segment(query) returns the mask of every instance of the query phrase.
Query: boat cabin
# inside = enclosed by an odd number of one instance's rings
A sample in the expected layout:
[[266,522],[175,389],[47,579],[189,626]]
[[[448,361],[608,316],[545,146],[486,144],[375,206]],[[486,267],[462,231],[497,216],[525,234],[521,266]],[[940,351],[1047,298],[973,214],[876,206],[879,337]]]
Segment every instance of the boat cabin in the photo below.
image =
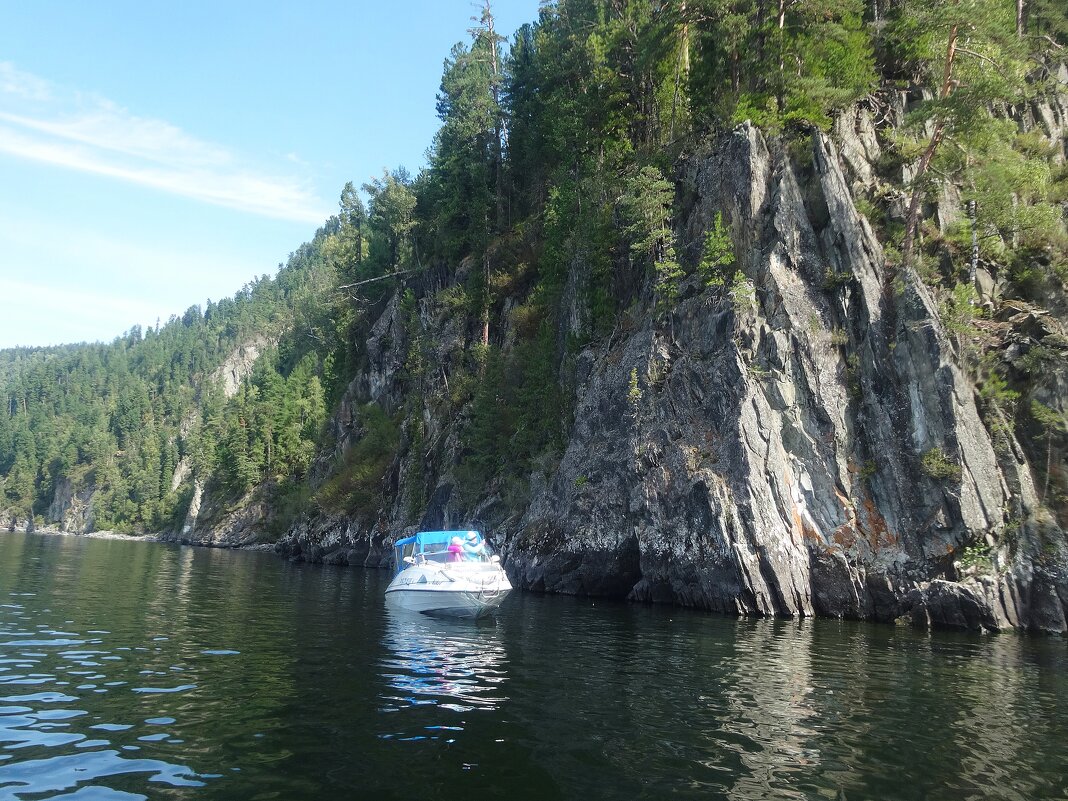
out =
[[394,547],[395,574],[412,564],[422,564],[430,562],[443,564],[452,561],[458,561],[455,553],[450,553],[449,547],[455,537],[465,544],[459,560],[466,561],[486,561],[489,557],[488,545],[480,533],[473,531],[425,531],[396,541]]

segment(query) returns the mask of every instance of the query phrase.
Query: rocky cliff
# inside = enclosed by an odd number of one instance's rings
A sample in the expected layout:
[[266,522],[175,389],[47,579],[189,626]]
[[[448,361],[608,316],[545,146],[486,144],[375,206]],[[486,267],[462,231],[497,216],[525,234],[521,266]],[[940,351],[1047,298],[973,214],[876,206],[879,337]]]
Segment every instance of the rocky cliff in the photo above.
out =
[[[813,134],[810,150],[798,153],[746,123],[683,162],[678,177],[681,239],[693,264],[717,211],[729,222],[737,265],[747,280],[732,292],[706,288],[696,275],[689,277],[668,316],[656,314],[648,290],[610,337],[583,348],[573,360],[574,413],[562,459],[531,476],[528,496],[519,500],[490,492],[472,502],[455,491],[459,420],[436,417],[432,401],[422,407],[426,454],[402,450],[382,483],[387,502],[376,520],[364,523],[341,516],[304,519],[282,540],[281,551],[298,559],[382,565],[390,538],[414,526],[484,526],[500,549],[515,584],[526,589],[664,602],[741,615],[830,616],[993,630],[1017,627],[1064,633],[1068,608],[1068,553],[1064,533],[1036,485],[1033,454],[979,402],[974,379],[965,374],[930,289],[910,270],[893,266],[854,197],[875,185],[879,143],[868,112],[857,110],[839,120],[832,135]],[[353,381],[333,424],[338,455],[363,435],[352,409],[371,400],[394,412],[401,396],[398,384],[409,344],[396,297],[385,305],[367,343],[367,366]],[[473,344],[452,319],[434,312],[433,296],[448,280],[439,277],[418,288],[420,323],[438,344],[438,360],[447,384],[450,353]],[[1030,115],[1056,141],[1063,141],[1064,106],[1046,106]],[[430,471],[430,490],[423,519],[414,518],[405,500]],[[956,213],[949,196],[929,209],[938,220]],[[495,338],[507,347],[511,319],[502,314]],[[1059,323],[1047,320],[1047,329],[1022,337],[1063,336]],[[578,312],[560,315],[564,328],[582,326]],[[569,286],[583,284],[583,264],[575,262]],[[1065,394],[1044,401],[1064,413]]]
[[[680,302],[666,326],[646,324],[619,341],[582,355],[576,425],[559,470],[506,541],[510,567],[522,586],[674,602],[737,614],[825,615],[889,621],[910,612],[918,621],[989,628],[1024,626],[1065,630],[1064,536],[1040,509],[1030,471],[1013,436],[1001,455],[976,406],[974,387],[958,368],[930,294],[914,274],[892,275],[871,228],[854,207],[838,149],[828,137],[815,136],[811,167],[803,170],[745,125],[689,169],[699,199],[685,226],[692,234],[707,228],[716,209],[727,210],[735,233],[735,247],[756,290],[751,301],[712,305],[699,293]],[[997,546],[995,571],[963,582],[954,564],[968,544],[988,542]],[[924,470],[924,455],[943,452],[958,468],[939,478]],[[628,409],[627,375],[637,370],[642,398]]]
[[[263,489],[249,494],[235,503],[230,499],[211,492],[211,476],[195,474],[189,458],[184,456],[177,465],[171,480],[172,491],[185,484],[191,487],[191,498],[180,529],[161,533],[161,540],[209,546],[235,547],[252,545],[262,541],[264,521],[269,517],[269,511],[263,500]],[[258,358],[273,343],[265,337],[257,336],[238,346],[210,376],[210,381],[220,387],[225,398],[231,399],[251,374]],[[186,419],[182,425],[183,437],[193,424],[193,419]]]

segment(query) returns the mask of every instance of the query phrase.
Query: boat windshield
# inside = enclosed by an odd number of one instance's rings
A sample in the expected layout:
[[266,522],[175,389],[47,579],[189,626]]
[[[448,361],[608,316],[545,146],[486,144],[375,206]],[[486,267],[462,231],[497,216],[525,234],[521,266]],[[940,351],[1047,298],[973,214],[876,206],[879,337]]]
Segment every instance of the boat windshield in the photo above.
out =
[[435,532],[420,532],[413,536],[399,540],[394,544],[395,558],[395,569],[397,573],[409,564],[434,563],[479,562],[489,562],[493,551],[484,537],[478,531],[437,531]]

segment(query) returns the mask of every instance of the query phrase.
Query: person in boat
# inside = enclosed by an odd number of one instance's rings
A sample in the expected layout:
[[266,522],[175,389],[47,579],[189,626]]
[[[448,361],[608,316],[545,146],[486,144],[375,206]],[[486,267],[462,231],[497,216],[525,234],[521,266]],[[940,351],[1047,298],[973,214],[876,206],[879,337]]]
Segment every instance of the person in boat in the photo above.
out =
[[483,540],[476,531],[467,532],[466,539],[463,543],[463,549],[465,558],[472,561],[479,561],[483,559],[487,553],[485,544]]
[[464,549],[461,538],[458,536],[453,536],[447,549],[449,556],[447,562],[458,562],[464,560]]

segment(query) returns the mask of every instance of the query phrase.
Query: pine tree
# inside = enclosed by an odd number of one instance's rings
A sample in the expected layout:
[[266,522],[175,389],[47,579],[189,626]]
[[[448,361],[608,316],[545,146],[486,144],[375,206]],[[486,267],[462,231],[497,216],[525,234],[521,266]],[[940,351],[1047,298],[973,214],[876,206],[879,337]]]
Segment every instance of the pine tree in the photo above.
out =
[[727,268],[731,267],[735,262],[735,258],[729,230],[723,225],[722,212],[717,212],[712,226],[707,232],[703,248],[702,257],[699,267],[707,285],[712,286],[718,286],[724,283],[728,274]]
[[930,170],[943,142],[949,138],[967,151],[967,138],[984,135],[993,121],[988,111],[991,106],[1007,104],[1020,98],[1025,89],[1026,66],[1021,42],[1017,35],[1012,7],[999,0],[939,0],[933,3],[912,0],[899,5],[889,39],[903,60],[910,66],[916,80],[934,95],[934,99],[924,103],[911,115],[914,124],[932,127],[932,133],[919,159],[912,182],[911,196],[906,216],[902,258],[907,267],[911,262]]
[[628,180],[620,203],[626,224],[624,230],[630,241],[630,251],[632,256],[647,262],[654,270],[656,293],[661,304],[668,304],[675,297],[682,274],[676,259],[671,217],[674,193],[673,187],[654,166],[645,166]]

